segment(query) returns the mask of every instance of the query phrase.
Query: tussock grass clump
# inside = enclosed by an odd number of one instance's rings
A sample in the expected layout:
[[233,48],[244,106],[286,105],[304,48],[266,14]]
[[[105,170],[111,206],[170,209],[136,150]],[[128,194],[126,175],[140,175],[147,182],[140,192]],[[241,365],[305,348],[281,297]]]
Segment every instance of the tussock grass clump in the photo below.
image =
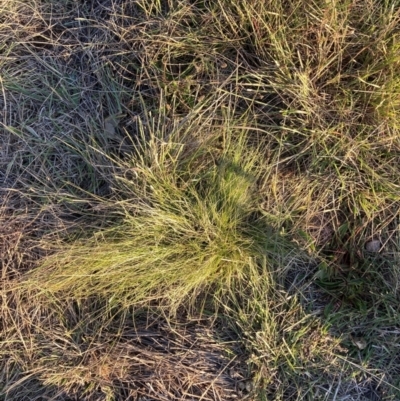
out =
[[[187,297],[194,297],[193,301],[206,290],[234,289],[229,287],[233,278],[244,278],[249,267],[277,246],[278,237],[262,222],[262,218],[257,214],[258,203],[256,187],[260,174],[260,153],[253,149],[245,138],[246,131],[238,132],[229,121],[215,133],[209,133],[195,120],[182,127],[178,125],[170,127],[154,123],[154,119],[149,121],[146,139],[145,128],[140,123],[143,139],[138,145],[139,153],[119,166],[122,171],[115,179],[124,186],[124,197],[133,199],[132,205],[125,207],[127,201],[122,199],[115,206],[124,214],[109,228],[96,234],[92,239],[86,239],[66,247],[47,259],[44,264],[31,274],[27,283],[35,285],[45,291],[58,292],[75,299],[98,295],[129,305],[156,300],[162,300],[162,306],[170,310],[179,307]],[[158,125],[160,131],[150,130]]]

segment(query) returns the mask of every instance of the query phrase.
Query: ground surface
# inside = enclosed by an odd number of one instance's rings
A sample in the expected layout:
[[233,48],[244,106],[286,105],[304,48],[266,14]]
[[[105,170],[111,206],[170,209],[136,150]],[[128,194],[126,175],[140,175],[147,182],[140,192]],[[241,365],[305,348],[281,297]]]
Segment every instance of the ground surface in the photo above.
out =
[[399,0],[317,0],[311,1],[201,0],[0,0],[0,256],[1,278],[0,355],[0,400],[287,400],[400,400],[400,4]]

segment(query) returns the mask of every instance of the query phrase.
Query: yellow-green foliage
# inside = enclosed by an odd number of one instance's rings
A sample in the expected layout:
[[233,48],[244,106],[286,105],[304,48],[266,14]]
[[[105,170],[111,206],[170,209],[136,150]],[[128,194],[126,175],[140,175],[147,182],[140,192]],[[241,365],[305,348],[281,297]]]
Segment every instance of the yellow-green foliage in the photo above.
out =
[[[399,251],[400,169],[400,0],[124,0],[112,1],[0,0],[0,258],[2,307],[0,317],[0,398],[5,400],[40,399],[114,399],[165,398],[177,400],[206,397],[215,389],[199,375],[194,393],[189,395],[184,379],[171,384],[169,371],[149,383],[134,363],[143,363],[131,344],[140,310],[144,333],[150,325],[159,336],[159,312],[170,325],[174,314],[188,324],[212,312],[214,328],[238,343],[236,358],[250,370],[227,377],[227,392],[264,400],[359,400],[362,396],[394,401],[400,399],[398,358],[400,285]],[[257,392],[246,394],[248,376],[253,376]],[[112,367],[121,354],[127,355],[116,374]],[[156,345],[154,361],[164,358]],[[146,350],[153,333],[141,343]],[[193,378],[192,366],[182,368]]]
[[[161,298],[165,308],[178,307],[189,295],[198,295],[212,286],[214,290],[228,287],[233,277],[244,277],[250,265],[266,253],[268,241],[275,241],[267,227],[261,225],[260,218],[256,213],[258,208],[256,185],[260,169],[259,165],[260,154],[245,141],[245,132],[239,132],[228,125],[211,138],[209,133],[207,140],[201,142],[202,126],[196,127],[198,134],[192,138],[175,130],[171,132],[150,132],[145,141],[141,143],[139,153],[119,166],[124,172],[117,178],[125,188],[125,199],[132,195],[133,203],[127,210],[122,199],[116,205],[124,215],[109,228],[96,234],[91,238],[64,247],[30,275],[26,284],[36,286],[44,291],[61,292],[60,296],[82,298],[97,295],[125,304],[138,304]],[[218,143],[221,149],[216,151]]]

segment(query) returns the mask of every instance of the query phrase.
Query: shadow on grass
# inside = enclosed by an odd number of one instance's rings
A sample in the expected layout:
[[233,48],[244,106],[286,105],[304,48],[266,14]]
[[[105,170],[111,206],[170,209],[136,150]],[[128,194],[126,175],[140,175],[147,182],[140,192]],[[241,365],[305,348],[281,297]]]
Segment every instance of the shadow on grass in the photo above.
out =
[[[371,152],[363,127],[355,132],[329,126],[316,138],[313,122],[327,116],[329,122],[344,119],[350,104],[363,105],[364,96],[335,98],[336,82],[346,82],[372,98],[365,103],[381,105],[376,112],[387,119],[386,131],[392,129],[395,121],[385,93],[371,93],[371,87],[381,86],[379,67],[365,76],[354,73],[354,64],[360,66],[371,58],[367,33],[357,43],[347,27],[339,27],[336,42],[348,37],[343,59],[316,62],[310,54],[318,35],[330,37],[335,16],[353,8],[346,5],[333,12],[328,4],[310,26],[316,12],[299,7],[299,19],[291,18],[285,30],[279,29],[280,16],[296,13],[295,2],[276,12],[262,8],[252,13],[254,3],[230,4],[199,2],[142,2],[9,2],[1,29],[10,45],[2,62],[2,108],[1,177],[6,184],[7,205],[2,210],[2,282],[2,380],[6,385],[4,399],[17,400],[50,397],[57,399],[199,399],[225,400],[243,397],[265,400],[398,399],[398,289],[389,286],[397,281],[393,260],[356,256],[355,225],[338,227],[331,249],[315,249],[311,257],[287,229],[309,204],[296,203],[310,188],[289,187],[293,192],[276,203],[289,216],[283,225],[275,210],[262,214],[260,189],[277,168],[311,170],[311,181],[330,171],[322,186],[342,187],[367,169],[363,157]],[[372,191],[390,192],[394,187],[374,178],[393,155],[383,150],[373,161],[378,173],[369,174]],[[358,181],[349,189],[359,195],[353,205],[367,214],[375,207],[368,191],[357,193]],[[347,58],[349,70],[344,78],[324,74]],[[326,93],[314,92],[318,79],[328,81]],[[344,163],[357,138],[363,143],[353,149],[357,159]],[[272,182],[271,198],[290,184],[288,178],[282,187]],[[357,14],[350,23],[361,30],[366,25]],[[297,43],[304,25],[310,44]],[[347,119],[361,126],[358,110]],[[294,54],[288,41],[292,31],[296,37]],[[277,37],[282,45],[268,52]],[[357,59],[346,55],[350,48],[357,52]],[[373,52],[380,54],[375,38]],[[395,140],[383,137],[381,144]],[[33,263],[38,268],[27,275]],[[329,16],[331,23],[319,24]],[[315,81],[312,68],[319,70]]]

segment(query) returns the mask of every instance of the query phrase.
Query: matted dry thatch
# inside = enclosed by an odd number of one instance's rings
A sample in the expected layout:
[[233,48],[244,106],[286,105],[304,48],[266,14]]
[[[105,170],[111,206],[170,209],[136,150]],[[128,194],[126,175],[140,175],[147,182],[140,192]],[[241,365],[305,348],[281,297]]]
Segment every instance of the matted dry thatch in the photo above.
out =
[[[40,399],[88,401],[109,400],[165,401],[182,400],[227,401],[248,398],[252,389],[244,354],[234,333],[222,324],[210,319],[203,320],[182,319],[174,324],[150,312],[122,316],[93,314],[94,304],[70,302],[50,310],[40,305],[31,305],[24,296],[19,297],[14,291],[7,301],[7,313],[3,313],[2,332],[8,339],[9,352],[3,348],[3,356],[8,353],[8,358],[2,358],[2,370],[14,377],[7,377],[8,387],[4,390],[10,400],[35,399],[35,394],[40,394]],[[107,330],[103,330],[107,319]]]

